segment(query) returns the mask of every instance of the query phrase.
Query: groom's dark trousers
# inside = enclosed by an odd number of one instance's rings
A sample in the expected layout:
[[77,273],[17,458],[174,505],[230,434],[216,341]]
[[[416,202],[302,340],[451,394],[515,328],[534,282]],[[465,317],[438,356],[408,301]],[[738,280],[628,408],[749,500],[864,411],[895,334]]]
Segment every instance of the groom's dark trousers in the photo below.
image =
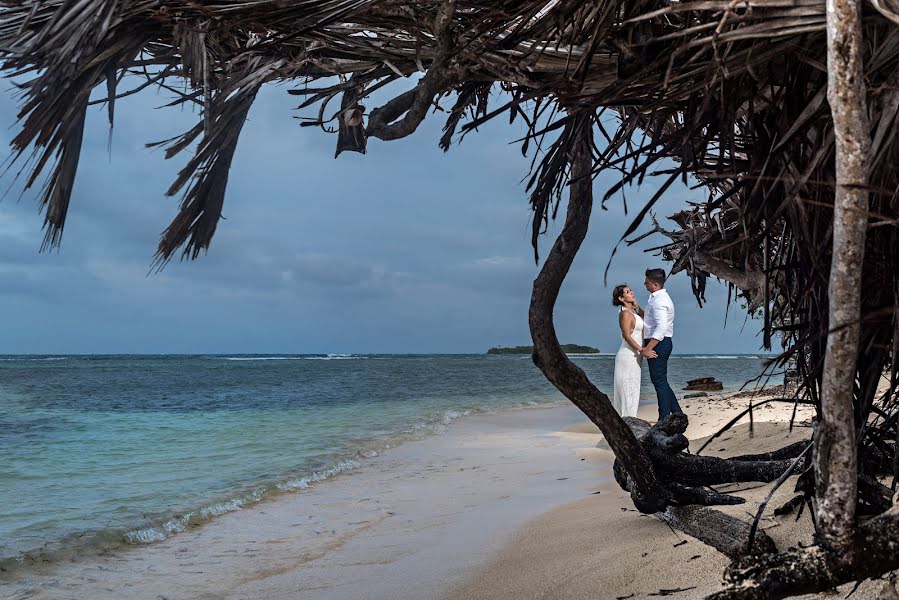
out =
[[[673,412],[678,414],[683,412],[672,389],[668,383],[667,376],[668,361],[672,352],[673,346],[671,337],[666,337],[653,348],[658,356],[654,359],[648,359],[648,365],[651,381],[656,390],[660,420]],[[650,341],[645,340],[644,346]]]

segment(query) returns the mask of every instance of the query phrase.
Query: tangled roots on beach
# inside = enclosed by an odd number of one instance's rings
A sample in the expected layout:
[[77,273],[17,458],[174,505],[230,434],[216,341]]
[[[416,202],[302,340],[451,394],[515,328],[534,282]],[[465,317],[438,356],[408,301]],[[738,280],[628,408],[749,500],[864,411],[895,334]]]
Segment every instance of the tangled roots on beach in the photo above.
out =
[[[794,461],[808,444],[791,444],[787,452],[779,451],[777,459],[768,459],[771,453],[761,456],[748,455],[731,459],[693,455],[684,452],[690,443],[684,435],[688,425],[688,416],[676,413],[662,419],[653,426],[643,420],[629,417],[625,419],[649,457],[661,483],[669,488],[672,504],[699,504],[710,505],[743,503],[743,499],[709,490],[707,486],[730,483],[747,482],[771,482],[776,480],[792,467]],[[633,484],[625,465],[617,459],[614,467],[616,479],[623,489],[629,490]]]
[[860,523],[856,533],[847,549],[830,549],[823,545],[788,550],[784,552],[745,557],[734,562],[725,573],[726,589],[710,596],[708,600],[755,600],[783,598],[799,594],[825,591],[845,583],[876,577],[899,568],[899,506],[895,506],[884,513]]

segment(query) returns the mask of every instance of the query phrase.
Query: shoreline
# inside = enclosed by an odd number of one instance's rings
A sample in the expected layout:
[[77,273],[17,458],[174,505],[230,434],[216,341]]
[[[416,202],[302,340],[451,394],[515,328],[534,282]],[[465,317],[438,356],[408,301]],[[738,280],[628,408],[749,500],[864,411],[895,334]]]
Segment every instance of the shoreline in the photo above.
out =
[[[447,592],[440,600],[508,599],[530,597],[584,600],[599,598],[646,598],[671,595],[681,599],[700,599],[722,587],[722,575],[730,560],[719,552],[688,535],[673,529],[653,515],[644,515],[635,510],[629,496],[611,479],[600,485],[599,493],[545,512],[518,531],[512,541],[488,561],[480,565],[465,580]],[[750,434],[748,414],[702,453],[723,458],[751,452],[762,452],[779,448],[810,435],[807,420],[813,413],[808,407],[800,406],[798,420],[791,433],[788,426],[793,404],[768,403],[753,411],[753,430]],[[750,404],[748,392],[714,393],[702,397],[678,400],[691,419],[687,433],[693,453],[722,426]],[[792,496],[789,481],[775,496],[760,525],[782,547],[808,530],[808,514],[804,514],[799,524],[793,522],[795,514],[773,519],[773,509]],[[714,508],[750,522],[758,503],[767,493],[770,484],[750,483],[715,486],[722,491],[747,498],[747,504]],[[572,429],[605,447],[605,443],[595,425],[587,421]],[[655,421],[655,406],[641,406],[638,417]],[[752,397],[753,404],[774,396],[760,389]]]
[[[0,494],[9,509],[0,520],[0,579],[6,578],[3,568],[19,570],[29,562],[68,560],[71,554],[118,549],[126,535],[131,542],[152,541],[280,492],[279,488],[304,487],[304,481],[334,467],[338,470],[405,441],[425,437],[444,427],[449,414],[502,410],[534,403],[568,404],[524,356],[520,359],[446,358],[345,361],[275,361],[233,362],[234,356],[198,356],[188,360],[172,357],[63,357],[61,362],[33,363],[16,356],[0,370],[8,377],[0,388],[0,405],[12,418],[0,441],[0,447],[14,467],[3,474],[7,485]],[[685,357],[673,380],[681,380],[697,369],[710,369],[731,390],[760,368],[757,360],[697,362]],[[610,356],[577,361],[601,387],[611,386]],[[137,385],[132,394],[120,391]],[[346,377],[345,385],[330,385]]]
[[[366,469],[372,460],[403,445],[422,441],[436,435],[444,435],[448,429],[470,418],[516,414],[520,411],[572,406],[567,399],[553,401],[528,402],[508,407],[446,412],[439,416],[424,420],[410,429],[360,441],[358,450],[352,455],[345,452],[334,454],[332,462],[313,469],[304,474],[294,474],[253,486],[237,488],[230,494],[216,498],[211,498],[172,514],[103,529],[78,531],[63,537],[46,541],[42,546],[20,551],[18,556],[0,556],[0,585],[21,573],[27,575],[30,570],[37,566],[72,560],[76,557],[102,556],[111,552],[127,552],[131,549],[159,543],[198,527],[203,527],[226,514],[276,500],[283,495],[297,493],[317,485],[327,484],[337,477],[358,475]],[[744,393],[732,391],[704,392],[709,399]],[[648,403],[639,406],[655,406]]]
[[[446,433],[405,443],[367,461],[363,468],[350,470],[321,485],[277,496],[224,515],[159,542],[104,551],[96,556],[28,567],[27,572],[10,573],[12,580],[0,583],[0,598],[120,598],[124,588],[132,598],[175,598],[280,597],[258,588],[299,570],[321,571],[320,562],[330,563],[341,552],[370,552],[355,545],[375,534],[388,542],[378,553],[388,552],[397,570],[387,580],[394,583],[382,590],[386,598],[403,573],[431,572],[447,585],[459,575],[461,555],[469,568],[489,557],[520,525],[552,507],[580,497],[601,482],[603,474],[575,456],[576,445],[553,436],[552,432],[580,419],[580,412],[569,404],[470,415],[454,423]],[[481,536],[480,553],[468,548],[472,537]],[[423,583],[410,581],[406,585],[410,590]],[[434,536],[441,529],[445,534],[438,543]],[[308,597],[351,597],[341,594]],[[396,546],[407,548],[406,552],[395,552]],[[440,550],[425,551],[436,543]]]
[[570,406],[567,400],[539,402],[524,402],[518,405],[496,409],[450,410],[426,419],[405,430],[356,441],[357,450],[353,452],[336,452],[331,462],[312,469],[306,473],[288,474],[281,478],[258,484],[235,489],[229,494],[199,502],[176,513],[105,529],[77,531],[62,538],[51,539],[39,547],[19,551],[19,556],[0,556],[0,586],[20,572],[27,575],[28,570],[37,566],[72,560],[76,557],[100,556],[113,552],[125,552],[171,539],[184,532],[208,525],[224,515],[278,500],[281,496],[298,493],[318,485],[326,485],[337,477],[359,475],[368,467],[372,460],[407,444],[423,441],[435,436],[442,435],[460,419],[511,413],[526,410]]
[[[690,588],[677,596],[690,599],[718,589],[727,559],[712,549],[649,516],[640,515],[610,477],[613,456],[596,427],[569,403],[474,414],[454,422],[444,433],[404,443],[320,485],[266,499],[153,544],[113,550],[94,557],[39,568],[10,583],[8,598],[119,598],[126,588],[131,598],[279,598],[300,596],[309,600],[347,598],[431,598],[449,600],[526,597],[595,598],[597,586],[614,595],[640,597],[663,589]],[[792,434],[786,429],[793,404],[770,403],[754,410],[755,433],[748,434],[748,416],[705,451],[722,457],[770,449],[809,436],[805,421],[811,412],[803,406]],[[693,449],[748,404],[749,398],[718,392],[681,401],[692,422],[688,433]],[[773,519],[769,511],[761,523],[780,546],[807,534],[807,514],[795,525],[792,515]],[[725,490],[746,497],[749,503],[723,509],[745,519],[768,486],[747,484]],[[769,510],[791,496],[789,482],[776,495]],[[655,405],[641,405],[641,416],[654,420]],[[690,562],[689,582],[679,580],[684,560]],[[759,389],[752,402],[769,397]]]

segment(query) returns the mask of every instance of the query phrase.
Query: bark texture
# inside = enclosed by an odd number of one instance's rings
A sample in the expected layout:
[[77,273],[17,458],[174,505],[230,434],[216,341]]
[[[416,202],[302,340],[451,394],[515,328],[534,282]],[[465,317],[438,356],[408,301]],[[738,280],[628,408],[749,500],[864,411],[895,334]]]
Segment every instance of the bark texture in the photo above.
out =
[[714,509],[700,506],[671,506],[664,512],[658,514],[659,518],[676,528],[719,550],[730,558],[736,560],[748,554],[763,554],[776,552],[777,548],[769,536],[763,531],[756,532],[752,548],[747,548],[750,531],[750,524]]
[[790,550],[785,553],[746,557],[735,562],[725,573],[725,579],[730,587],[709,597],[708,600],[773,600],[799,594],[822,592],[847,582],[876,576],[899,567],[899,506],[895,506],[888,511],[860,524],[849,540],[849,546],[845,552],[836,552],[822,546]]
[[850,549],[855,520],[857,487],[857,456],[853,391],[858,351],[861,283],[868,209],[868,154],[870,143],[862,59],[861,0],[827,0],[828,99],[833,117],[836,155],[836,192],[834,208],[833,249],[829,285],[829,334],[826,351],[821,394],[821,418],[815,436],[815,462],[818,524],[822,543],[835,549]]
[[[793,445],[770,454],[778,458],[771,459],[764,455],[749,455],[735,459],[723,459],[715,457],[699,456],[684,452],[690,444],[684,434],[688,425],[688,418],[682,414],[673,414],[652,425],[641,419],[630,417],[624,419],[652,462],[658,482],[669,489],[671,501],[676,504],[697,504],[706,505],[743,503],[744,499],[708,490],[707,486],[721,484],[743,482],[771,482],[779,478],[790,468],[796,453]],[[617,458],[613,468],[616,479],[623,489],[629,489],[633,484],[628,481],[628,473]],[[784,457],[793,453],[794,457]]]

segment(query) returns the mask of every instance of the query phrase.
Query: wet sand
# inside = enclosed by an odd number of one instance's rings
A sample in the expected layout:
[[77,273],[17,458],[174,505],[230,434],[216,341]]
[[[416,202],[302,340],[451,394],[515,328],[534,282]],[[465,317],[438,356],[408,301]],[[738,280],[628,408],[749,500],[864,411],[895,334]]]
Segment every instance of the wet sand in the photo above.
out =
[[44,567],[43,572],[0,584],[0,597],[21,598],[136,599],[291,598],[436,598],[477,565],[499,551],[526,522],[552,508],[591,494],[609,473],[606,463],[586,459],[603,453],[593,448],[581,449],[582,441],[554,433],[581,419],[574,407],[564,406],[467,417],[452,425],[445,434],[399,446],[332,480],[225,515],[159,543],[122,549],[105,555]]

